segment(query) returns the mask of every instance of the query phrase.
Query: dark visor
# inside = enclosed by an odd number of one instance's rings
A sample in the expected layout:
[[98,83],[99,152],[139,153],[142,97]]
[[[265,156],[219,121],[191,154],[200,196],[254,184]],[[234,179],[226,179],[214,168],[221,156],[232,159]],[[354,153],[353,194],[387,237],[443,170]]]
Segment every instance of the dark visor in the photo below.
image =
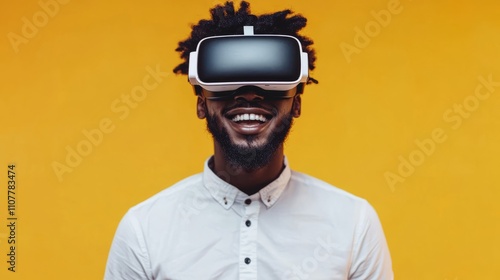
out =
[[296,81],[301,78],[301,52],[299,42],[292,37],[274,36],[264,36],[254,35],[252,36],[231,36],[214,39],[208,38],[200,43],[198,51],[198,61],[197,68],[200,81],[206,83],[229,82],[250,82],[254,81],[265,82],[274,82],[278,81],[287,82],[291,82]]

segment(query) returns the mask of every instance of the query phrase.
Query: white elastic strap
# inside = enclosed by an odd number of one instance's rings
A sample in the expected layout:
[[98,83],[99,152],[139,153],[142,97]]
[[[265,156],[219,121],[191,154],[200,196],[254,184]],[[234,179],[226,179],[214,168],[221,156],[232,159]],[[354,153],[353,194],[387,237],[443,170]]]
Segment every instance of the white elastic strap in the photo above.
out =
[[254,27],[252,26],[245,26],[243,27],[244,35],[254,35]]

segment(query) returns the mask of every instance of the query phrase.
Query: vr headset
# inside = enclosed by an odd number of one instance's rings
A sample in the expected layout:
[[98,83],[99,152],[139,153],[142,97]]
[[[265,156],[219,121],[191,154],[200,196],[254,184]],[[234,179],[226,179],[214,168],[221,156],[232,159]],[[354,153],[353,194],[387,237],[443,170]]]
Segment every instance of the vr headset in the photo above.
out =
[[308,76],[308,54],[304,52],[298,39],[292,36],[267,34],[263,35],[254,35],[252,26],[244,26],[244,35],[215,36],[202,39],[198,44],[196,51],[190,53],[188,78],[190,83],[195,86],[195,93],[199,94],[202,88],[209,91],[207,98],[214,100],[230,98],[240,90],[250,87],[258,91],[267,98],[290,98],[288,91],[293,88],[298,86],[298,93],[302,92],[303,84],[307,82]]

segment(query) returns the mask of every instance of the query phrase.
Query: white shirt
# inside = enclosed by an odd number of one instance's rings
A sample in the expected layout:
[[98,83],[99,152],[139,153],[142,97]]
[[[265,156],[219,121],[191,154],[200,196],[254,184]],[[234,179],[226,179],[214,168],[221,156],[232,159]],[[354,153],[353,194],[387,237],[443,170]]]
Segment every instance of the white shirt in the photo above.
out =
[[222,180],[209,168],[207,159],[203,172],[183,180],[130,209],[121,220],[115,235],[108,258],[105,275],[106,280],[125,279],[129,280],[152,279],[198,280],[207,279],[288,279],[292,280],[305,279],[321,280],[326,279],[393,280],[393,275],[390,255],[378,216],[368,202],[317,179],[291,170],[285,160],[286,167],[278,178],[255,194],[249,196]]

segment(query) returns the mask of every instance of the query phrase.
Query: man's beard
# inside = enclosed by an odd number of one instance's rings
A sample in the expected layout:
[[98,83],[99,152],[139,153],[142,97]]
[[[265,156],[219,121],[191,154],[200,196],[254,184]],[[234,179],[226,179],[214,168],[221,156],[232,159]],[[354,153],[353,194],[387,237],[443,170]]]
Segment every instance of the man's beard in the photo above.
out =
[[280,146],[284,143],[291,128],[293,121],[293,115],[290,113],[277,120],[281,125],[276,128],[269,136],[261,146],[257,145],[256,140],[256,135],[245,135],[247,145],[244,146],[236,144],[232,142],[226,129],[221,124],[217,117],[207,114],[207,128],[212,135],[214,140],[218,142],[224,154],[225,159],[231,164],[233,168],[241,168],[247,172],[259,169],[267,165]]

